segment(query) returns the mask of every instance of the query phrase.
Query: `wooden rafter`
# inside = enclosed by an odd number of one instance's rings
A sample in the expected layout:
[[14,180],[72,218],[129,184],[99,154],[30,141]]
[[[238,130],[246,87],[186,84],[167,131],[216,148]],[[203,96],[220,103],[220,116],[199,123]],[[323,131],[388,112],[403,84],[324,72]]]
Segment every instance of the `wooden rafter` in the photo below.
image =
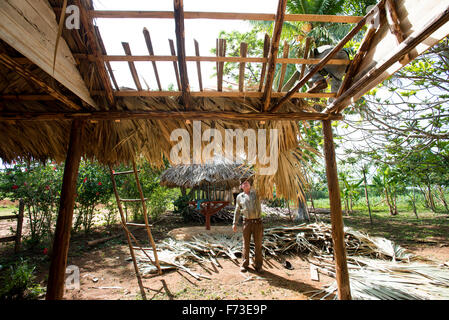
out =
[[16,62],[5,53],[0,53],[0,63],[9,69],[15,72],[25,79],[30,81],[49,94],[49,95],[62,102],[67,106],[75,110],[81,110],[80,106],[64,95],[57,90],[53,88],[48,84],[37,77],[29,71],[25,69],[22,65]]
[[271,39],[270,38],[268,34],[265,34],[264,40],[264,44],[263,57],[264,59],[261,71],[260,82],[259,87],[259,91],[261,92],[263,88],[265,82],[266,70],[268,59],[269,52]]
[[[385,5],[386,15],[388,23],[390,30],[395,36],[398,42],[398,44],[402,43],[405,39],[405,36],[401,29],[400,24],[400,22],[394,1],[390,0],[386,0]],[[408,62],[410,59],[408,54],[399,60],[403,63]]]
[[[154,52],[152,43],[149,31],[148,32],[147,28],[144,28],[143,32],[147,48],[150,56],[154,56]],[[152,61],[152,65],[159,91],[162,91],[162,87],[160,81],[159,75],[156,63],[156,61]]]
[[[186,56],[185,58],[186,62],[213,62],[254,63],[262,63],[266,64],[268,61],[268,55],[265,57],[247,57],[213,56]],[[124,55],[106,55],[99,58],[103,61],[126,62],[132,61],[135,62],[148,62],[152,61],[169,62],[177,61],[176,52],[172,55],[156,55],[152,56],[142,55],[134,55],[130,56]],[[290,64],[297,64],[314,65],[320,62],[320,59],[289,58],[277,58],[277,63]],[[326,64],[335,65],[347,65],[351,62],[346,59],[330,59]],[[94,61],[98,58],[92,55],[88,55],[80,53],[75,53],[74,57],[78,59],[87,59],[90,61]],[[269,49],[270,40],[268,35],[267,41]]]
[[[107,55],[107,52],[98,27],[96,26],[94,26],[95,30],[95,32],[102,55]],[[111,65],[109,61],[105,61],[106,66],[109,73],[109,75],[113,83],[116,90],[119,90],[119,86],[118,85]]]
[[269,108],[271,100],[271,94],[273,90],[273,83],[275,72],[277,55],[279,50],[279,43],[283,25],[285,16],[285,11],[287,3],[287,0],[279,0],[275,21],[275,22],[271,44],[269,52],[267,69],[267,76],[265,85],[265,89],[263,99],[263,107],[262,111],[266,112]]
[[[206,91],[192,92],[191,90],[190,95],[192,97],[230,97],[253,98],[260,98],[263,96],[263,92],[253,91],[247,91],[243,92],[235,91]],[[115,97],[177,97],[182,96],[182,92],[178,91],[126,91],[122,90],[114,93]],[[292,98],[332,98],[336,97],[336,93],[305,93],[299,92],[292,95]],[[272,95],[273,98],[279,98],[283,97],[286,93],[273,92]],[[102,95],[104,92],[93,92],[93,94]]]
[[[244,91],[245,74],[245,70],[246,64],[243,62],[241,62],[239,68],[239,91],[242,92]],[[242,42],[240,46],[240,56],[242,57],[246,57],[247,54],[248,44],[244,42]]]
[[[278,92],[281,92],[285,76],[287,64],[282,64],[280,77],[278,87]],[[288,41],[284,41],[283,56],[283,58],[288,58],[289,52],[289,46],[287,42]]]
[[436,31],[447,23],[449,22],[449,5],[446,9],[439,13],[423,27],[413,33],[396,48],[392,52],[389,56],[379,63],[375,68],[371,70],[356,82],[337,99],[323,111],[324,114],[337,113],[341,111],[353,101],[353,97],[361,93],[367,91],[371,83],[380,76],[402,57],[411,51]]
[[0,121],[44,121],[65,120],[80,119],[85,120],[100,121],[105,120],[109,121],[118,120],[156,119],[168,120],[166,119],[191,120],[216,120],[239,121],[279,121],[312,120],[324,120],[328,119],[335,120],[342,120],[342,115],[332,115],[315,112],[307,112],[301,111],[290,113],[263,113],[257,112],[243,113],[228,111],[216,111],[212,112],[206,111],[151,111],[146,110],[142,111],[106,111],[84,112],[38,112],[22,113],[2,112],[0,115]]
[[[249,13],[237,13],[215,12],[190,12],[186,11],[184,14],[184,19],[214,19],[237,20],[275,21],[275,14]],[[173,19],[174,17],[173,12],[167,11],[116,11],[110,10],[104,11],[97,10],[89,12],[92,18],[124,18],[138,18],[147,19],[151,18],[160,19]],[[317,22],[340,23],[357,23],[363,18],[359,16],[347,16],[325,15],[303,14],[285,14],[285,21],[306,22]]]
[[[198,60],[196,64],[197,66],[197,71],[199,86],[200,91],[203,91],[202,75],[201,68],[201,62],[199,61]],[[198,41],[196,40],[194,40],[195,53],[198,58],[200,56],[199,45]]]
[[[138,75],[137,70],[133,61],[129,61],[128,63],[131,74],[134,82],[136,86],[137,90],[142,91],[142,86]],[[129,43],[123,42],[122,41],[122,45],[126,55],[131,56],[132,54],[130,48]]]
[[178,62],[177,64],[178,59],[176,53],[174,43],[172,39],[169,39],[169,45],[171,53],[171,57],[173,62],[174,70],[177,83],[178,89],[180,92],[182,90],[180,77],[179,73]]
[[105,67],[104,61],[101,58],[100,48],[98,47],[97,42],[94,31],[94,26],[92,18],[89,14],[82,0],[75,0],[75,3],[78,7],[80,11],[80,17],[82,25],[84,28],[87,38],[87,42],[92,52],[96,59],[95,59],[98,75],[103,86],[106,94],[106,99],[110,104],[115,105],[115,102],[111,82]]
[[292,89],[281,99],[277,103],[270,111],[275,112],[280,109],[281,106],[292,97],[292,95],[296,92],[308,82],[312,77],[315,74],[323,68],[327,64],[329,60],[337,54],[346,44],[348,42],[363,28],[368,20],[378,12],[378,8],[384,5],[385,0],[381,0],[366,16],[361,19],[358,23],[338,44],[316,65],[302,78],[296,86]]
[[180,77],[182,93],[183,101],[185,109],[188,110],[190,107],[190,91],[186,60],[185,45],[184,19],[183,0],[174,0],[174,12],[175,26],[177,45],[178,61]]

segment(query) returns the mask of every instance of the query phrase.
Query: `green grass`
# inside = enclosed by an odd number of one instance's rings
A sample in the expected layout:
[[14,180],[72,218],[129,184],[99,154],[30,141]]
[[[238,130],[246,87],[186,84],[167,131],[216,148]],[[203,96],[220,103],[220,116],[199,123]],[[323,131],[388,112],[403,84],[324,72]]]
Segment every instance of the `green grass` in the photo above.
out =
[[[382,201],[380,197],[370,197],[372,225],[370,221],[368,209],[363,198],[353,205],[354,212],[350,214],[343,213],[344,225],[367,233],[372,236],[379,236],[401,243],[423,242],[428,243],[434,243],[449,242],[449,213],[445,212],[441,206],[436,214],[424,207],[422,203],[417,203],[418,220],[411,207],[404,198],[400,198],[398,202],[398,215],[394,216],[390,215],[388,208]],[[315,208],[329,208],[329,199],[319,199],[314,201]],[[329,220],[328,216],[324,219]],[[343,211],[344,207],[342,203]]]

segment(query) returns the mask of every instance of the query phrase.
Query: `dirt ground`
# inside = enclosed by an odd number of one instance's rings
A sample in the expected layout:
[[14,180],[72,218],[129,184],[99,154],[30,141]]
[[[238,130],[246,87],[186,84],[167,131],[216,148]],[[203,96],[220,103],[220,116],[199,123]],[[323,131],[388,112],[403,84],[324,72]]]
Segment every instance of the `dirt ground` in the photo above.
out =
[[[296,300],[319,299],[321,296],[312,296],[318,291],[331,283],[335,280],[323,274],[319,274],[319,281],[311,280],[310,264],[302,256],[284,256],[292,264],[293,270],[286,269],[280,262],[270,258],[264,266],[264,272],[259,274],[252,270],[245,273],[240,272],[240,267],[229,259],[219,258],[220,268],[211,264],[201,266],[197,264],[191,266],[192,271],[208,276],[210,279],[196,279],[184,271],[166,271],[161,275],[151,275],[144,277],[143,284],[146,289],[147,299],[160,300],[211,300],[215,299],[236,300]],[[124,236],[93,247],[86,246],[86,241],[105,237],[105,232],[98,232],[88,236],[78,235],[72,237],[68,261],[68,265],[78,266],[80,273],[80,289],[66,290],[64,298],[70,300],[129,300],[142,299],[132,263],[126,259],[130,256]],[[426,257],[441,263],[449,262],[449,245],[445,242],[425,244],[414,243],[401,245],[415,254]],[[39,251],[28,254],[38,261],[36,270],[38,282],[45,288],[49,265],[49,256]],[[177,227],[185,227],[184,222],[179,221],[166,221],[154,226],[153,235],[156,241],[166,238],[169,232]],[[15,221],[4,221],[0,222],[0,236],[10,235],[9,227],[15,227]],[[1,255],[12,255],[12,245],[0,244]],[[118,225],[113,234],[123,232]],[[137,234],[137,238],[145,239],[145,234]]]

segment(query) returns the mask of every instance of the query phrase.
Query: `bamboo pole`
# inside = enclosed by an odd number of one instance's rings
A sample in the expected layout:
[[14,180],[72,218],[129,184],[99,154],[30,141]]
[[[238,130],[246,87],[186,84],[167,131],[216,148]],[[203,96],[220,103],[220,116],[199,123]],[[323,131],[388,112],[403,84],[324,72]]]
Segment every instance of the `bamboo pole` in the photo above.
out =
[[331,212],[332,234],[334,253],[334,257],[336,269],[336,277],[338,288],[338,296],[340,300],[350,300],[351,298],[349,278],[346,256],[346,252],[344,238],[344,227],[342,215],[340,192],[337,169],[332,129],[330,120],[324,120],[323,123],[324,147],[324,153],[326,164],[326,171],[328,186]]
[[75,200],[76,186],[78,171],[82,153],[82,138],[85,122],[81,120],[73,120],[71,127],[69,143],[62,184],[59,209],[53,243],[50,268],[48,278],[46,300],[59,300],[63,298],[64,292],[65,276],[69,246]]

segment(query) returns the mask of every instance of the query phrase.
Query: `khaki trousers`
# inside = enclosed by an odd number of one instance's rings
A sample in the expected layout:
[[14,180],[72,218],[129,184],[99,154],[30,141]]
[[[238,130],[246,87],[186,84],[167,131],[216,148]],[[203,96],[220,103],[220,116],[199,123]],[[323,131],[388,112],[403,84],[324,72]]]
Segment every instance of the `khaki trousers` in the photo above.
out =
[[244,219],[243,224],[243,260],[242,267],[248,268],[249,264],[250,244],[251,236],[252,234],[255,247],[254,267],[261,270],[263,262],[262,252],[263,230],[263,224],[261,219]]

